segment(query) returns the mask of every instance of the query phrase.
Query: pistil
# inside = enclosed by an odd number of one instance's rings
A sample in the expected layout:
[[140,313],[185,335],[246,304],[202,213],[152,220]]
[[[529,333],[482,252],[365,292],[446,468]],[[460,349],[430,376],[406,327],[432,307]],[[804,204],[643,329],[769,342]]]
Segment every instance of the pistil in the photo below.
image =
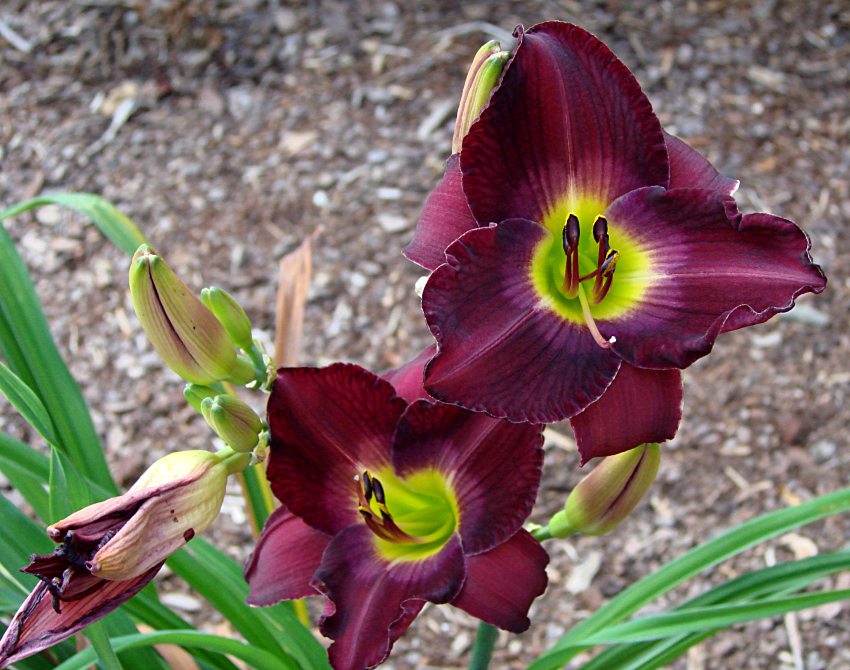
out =
[[608,341],[603,337],[599,331],[591,312],[589,303],[584,291],[583,287],[579,286],[578,293],[578,297],[581,305],[583,317],[588,328],[595,342],[601,347],[606,349],[611,347],[616,341],[616,337],[612,336]]

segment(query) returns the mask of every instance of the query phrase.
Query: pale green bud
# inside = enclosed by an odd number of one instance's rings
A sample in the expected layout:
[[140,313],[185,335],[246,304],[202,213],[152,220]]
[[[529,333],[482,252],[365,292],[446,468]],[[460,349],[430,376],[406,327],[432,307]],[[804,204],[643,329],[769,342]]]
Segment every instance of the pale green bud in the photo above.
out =
[[198,413],[202,413],[201,406],[201,402],[206,398],[213,398],[221,392],[212,388],[189,383],[184,387],[184,396],[189,403]]
[[153,464],[125,494],[87,507],[47,528],[48,535],[56,542],[63,542],[70,532],[91,541],[99,539],[100,547],[84,565],[91,574],[107,580],[124,581],[147,572],[208,527],[219,513],[224,496],[229,467],[219,455],[204,451],[186,451],[169,454]]
[[490,41],[479,50],[473,60],[466,78],[457,115],[452,144],[452,153],[460,152],[463,139],[488,102],[491,93],[498,83],[500,77],[505,65],[510,57],[510,53],[506,51],[500,51],[500,44],[496,41]]
[[230,336],[213,314],[190,290],[150,247],[142,244],[134,255],[129,274],[131,295],[134,308],[141,324],[151,342],[166,364],[179,375],[191,383],[205,386],[230,377],[236,363],[236,353]]
[[243,308],[229,293],[216,287],[201,290],[201,300],[222,324],[235,344],[243,350],[249,350],[253,343],[252,330],[250,322]]
[[224,442],[238,452],[251,452],[258,444],[260,434],[263,430],[263,423],[255,412],[245,403],[234,396],[228,395],[219,395],[213,398],[205,398],[201,403],[201,411],[208,424]]
[[628,516],[649,489],[656,476],[660,460],[660,451],[657,444],[647,444],[632,450],[606,458],[571,491],[566,503],[564,524],[576,531],[591,535],[600,535],[609,532]]

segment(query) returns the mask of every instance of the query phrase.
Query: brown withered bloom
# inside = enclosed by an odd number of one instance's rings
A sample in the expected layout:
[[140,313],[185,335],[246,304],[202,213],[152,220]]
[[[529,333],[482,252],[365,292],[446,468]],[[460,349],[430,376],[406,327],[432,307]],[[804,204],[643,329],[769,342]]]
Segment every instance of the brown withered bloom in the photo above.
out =
[[126,494],[89,506],[48,527],[47,534],[58,544],[53,554],[31,556],[31,563],[21,571],[37,576],[40,581],[14,616],[0,642],[0,669],[58,643],[108,614],[137,593],[157,574],[167,557],[207,527],[218,514],[223,499],[227,475],[245,467],[251,454],[236,454],[228,449],[216,454],[204,451],[189,451],[169,454],[152,465]]

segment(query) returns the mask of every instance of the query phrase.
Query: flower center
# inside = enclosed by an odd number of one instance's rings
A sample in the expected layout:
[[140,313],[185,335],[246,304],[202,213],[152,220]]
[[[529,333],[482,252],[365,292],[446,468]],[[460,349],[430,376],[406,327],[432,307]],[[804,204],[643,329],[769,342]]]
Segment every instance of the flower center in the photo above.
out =
[[456,501],[444,477],[436,470],[424,470],[416,473],[404,480],[397,478],[391,469],[380,472],[380,479],[365,470],[359,480],[358,509],[366,524],[375,535],[379,552],[388,560],[417,560],[438,552],[457,528],[458,518]]
[[565,320],[586,326],[599,346],[609,348],[613,342],[600,334],[597,322],[613,322],[629,313],[642,298],[651,281],[652,259],[647,248],[615,222],[600,214],[606,208],[594,202],[569,202],[563,201],[547,215],[542,223],[553,236],[541,241],[533,253],[529,277],[542,305],[554,311]]

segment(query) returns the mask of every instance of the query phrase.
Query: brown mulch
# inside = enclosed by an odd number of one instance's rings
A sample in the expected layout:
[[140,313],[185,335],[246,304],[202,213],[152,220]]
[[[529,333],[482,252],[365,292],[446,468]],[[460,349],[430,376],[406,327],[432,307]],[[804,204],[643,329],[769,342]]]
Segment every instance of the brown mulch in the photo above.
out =
[[[259,332],[272,341],[277,260],[320,225],[325,230],[316,243],[302,354],[305,365],[349,360],[379,371],[417,354],[429,338],[412,285],[423,272],[399,255],[449,152],[455,107],[468,62],[490,31],[552,19],[571,20],[596,33],[635,72],[665,127],[705,153],[721,171],[743,181],[737,198],[743,211],[769,211],[800,223],[812,238],[812,252],[831,280],[824,295],[803,297],[795,311],[759,327],[723,336],[712,354],[685,373],[685,416],[677,439],[664,446],[660,478],[630,521],[608,536],[551,542],[550,587],[532,608],[532,628],[522,636],[500,634],[493,668],[523,668],[574,624],[626,586],[719,532],[756,515],[847,486],[850,473],[848,441],[850,254],[841,251],[850,238],[850,9],[845,2],[779,0],[450,2],[179,0],[5,0],[0,19],[19,39],[0,38],[0,205],[9,205],[50,189],[91,191],[104,196],[133,218],[191,287],[221,285],[239,298]],[[214,446],[208,427],[183,401],[181,381],[162,366],[135,320],[125,283],[128,260],[80,216],[49,206],[6,223],[29,266],[56,339],[90,405],[113,472],[126,486],[155,458],[177,448]],[[850,617],[842,604],[735,627],[705,641],[669,667],[684,669],[767,668],[850,668]],[[385,668],[465,668],[477,622],[452,607],[429,607],[399,642]],[[646,611],[658,611],[765,562],[837,549],[846,544],[848,517],[826,520],[754,549],[682,586]],[[581,476],[567,424],[553,427],[566,437],[550,441],[537,520],[548,519]],[[237,489],[211,533],[217,545],[241,561],[251,549]],[[40,446],[38,438],[3,401],[0,429]],[[127,122],[109,131],[117,107],[127,97],[137,101]],[[175,577],[165,577],[162,590],[184,591]],[[218,625],[213,615],[196,618],[209,629]],[[847,574],[826,581],[847,589]]]

